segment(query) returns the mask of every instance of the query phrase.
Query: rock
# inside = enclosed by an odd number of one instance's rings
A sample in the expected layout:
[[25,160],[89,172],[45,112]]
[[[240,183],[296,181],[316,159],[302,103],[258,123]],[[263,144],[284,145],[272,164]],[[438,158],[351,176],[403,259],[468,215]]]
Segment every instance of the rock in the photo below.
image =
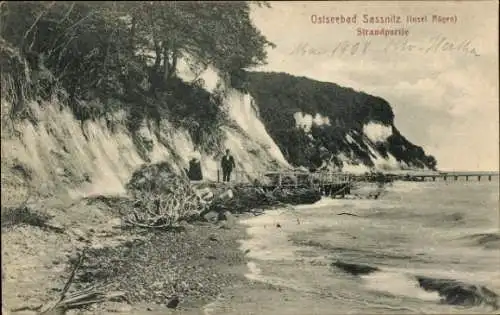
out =
[[233,190],[229,189],[226,191],[220,195],[219,194],[219,199],[224,200],[228,200],[233,198],[234,196]]
[[206,201],[213,199],[214,195],[210,188],[204,188],[200,189],[196,189],[195,192],[200,198]]
[[204,219],[209,222],[216,222],[218,220],[219,214],[217,212],[213,211],[206,212],[203,216]]
[[166,308],[176,308],[178,305],[180,301],[178,297],[176,296],[174,296],[174,297],[170,299],[166,306],[168,307]]

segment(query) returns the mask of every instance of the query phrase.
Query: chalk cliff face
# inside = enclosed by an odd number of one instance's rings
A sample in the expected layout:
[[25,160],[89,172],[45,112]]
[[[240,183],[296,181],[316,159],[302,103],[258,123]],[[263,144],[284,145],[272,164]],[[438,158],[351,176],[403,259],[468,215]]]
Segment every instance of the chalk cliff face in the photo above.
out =
[[383,99],[327,83],[275,73],[248,73],[248,93],[225,84],[214,69],[210,68],[201,73],[194,74],[180,61],[177,76],[185,82],[202,79],[204,89],[212,94],[217,89],[225,90],[223,104],[230,120],[222,127],[225,140],[219,150],[209,154],[198,150],[189,132],[175,126],[165,118],[158,125],[144,120],[135,135],[127,129],[124,115],[117,112],[112,115],[113,129],[105,119],[78,121],[70,110],[56,98],[46,102],[33,102],[29,104],[33,119],[13,122],[8,120],[9,103],[2,98],[2,205],[23,201],[28,194],[38,198],[62,193],[71,196],[86,196],[96,194],[114,194],[124,192],[124,186],[134,170],[142,164],[169,161],[179,173],[186,169],[191,158],[200,158],[204,179],[217,180],[218,161],[224,149],[230,149],[237,163],[235,180],[250,180],[259,176],[262,172],[303,166],[308,168],[327,167],[353,172],[362,172],[372,169],[391,169],[432,167],[422,149],[412,144],[401,135],[393,124],[393,114],[389,105]]
[[189,69],[180,62],[178,75],[184,82],[190,82],[196,77],[204,80],[203,88],[212,93],[216,86],[222,85],[226,93],[223,103],[227,110],[230,121],[227,125],[221,127],[225,138],[220,150],[209,154],[198,150],[188,131],[174,126],[168,119],[163,119],[159,126],[144,120],[138,131],[133,135],[127,127],[123,113],[117,112],[110,116],[114,126],[109,128],[109,120],[103,119],[80,121],[76,120],[72,112],[55,97],[49,102],[29,102],[32,119],[12,122],[7,115],[12,105],[2,98],[2,140],[1,144],[2,182],[2,205],[7,206],[17,204],[25,200],[29,194],[31,198],[45,198],[54,194],[75,197],[103,194],[119,194],[124,192],[124,186],[135,169],[145,163],[168,162],[179,172],[186,170],[192,157],[200,159],[204,179],[217,180],[218,176],[219,160],[223,150],[229,149],[236,160],[236,168],[232,179],[240,181],[251,180],[266,171],[289,168],[290,166],[258,117],[249,95],[228,87],[224,87],[223,81],[212,68],[200,74],[191,73]]
[[403,168],[432,169],[437,165],[434,158],[425,154],[422,148],[413,144],[402,135],[394,125],[394,115],[391,107],[384,99],[330,83],[317,81],[303,77],[297,77],[284,73],[247,72],[243,76],[245,83],[238,86],[254,97],[260,112],[260,117],[269,133],[290,163],[296,166],[304,166],[308,168],[328,167],[353,172],[364,172],[371,169],[386,170],[398,170]]

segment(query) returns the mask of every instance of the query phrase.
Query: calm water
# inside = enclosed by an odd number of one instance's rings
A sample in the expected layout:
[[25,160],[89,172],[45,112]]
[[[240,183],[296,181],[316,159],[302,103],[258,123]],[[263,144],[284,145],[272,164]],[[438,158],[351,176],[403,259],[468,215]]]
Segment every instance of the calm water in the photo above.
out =
[[[292,302],[262,299],[262,303],[276,303],[288,314],[405,313],[496,313],[494,292],[500,294],[500,270],[499,197],[498,181],[488,182],[456,182],[394,183],[379,200],[323,200],[313,206],[301,206],[291,210],[277,210],[245,221],[251,238],[242,243],[243,249],[250,249],[248,255],[251,259],[249,278],[288,288],[299,293]],[[354,271],[366,264],[378,270],[359,274]],[[259,308],[270,314],[276,311],[276,307]],[[298,296],[303,296],[303,302],[296,302]],[[343,212],[356,215],[338,215]],[[332,262],[340,262],[336,267]]]

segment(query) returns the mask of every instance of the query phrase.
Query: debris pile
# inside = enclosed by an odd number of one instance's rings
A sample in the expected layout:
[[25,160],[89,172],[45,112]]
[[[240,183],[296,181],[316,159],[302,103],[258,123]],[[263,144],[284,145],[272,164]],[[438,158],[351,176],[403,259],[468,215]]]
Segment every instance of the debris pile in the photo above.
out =
[[236,186],[233,189],[232,198],[216,198],[209,206],[206,211],[212,211],[219,212],[229,211],[233,213],[241,213],[250,211],[259,208],[270,208],[280,206],[302,204],[311,204],[320,200],[321,196],[320,192],[316,190],[308,188],[277,188],[271,191],[266,191],[260,187]]
[[125,215],[124,222],[126,225],[150,228],[155,228],[170,227],[181,220],[196,216],[207,207],[207,202],[197,194],[190,184],[189,179],[184,176],[176,174],[172,168],[166,163],[160,163],[144,166],[134,172],[129,182],[126,187],[133,201],[132,205]]

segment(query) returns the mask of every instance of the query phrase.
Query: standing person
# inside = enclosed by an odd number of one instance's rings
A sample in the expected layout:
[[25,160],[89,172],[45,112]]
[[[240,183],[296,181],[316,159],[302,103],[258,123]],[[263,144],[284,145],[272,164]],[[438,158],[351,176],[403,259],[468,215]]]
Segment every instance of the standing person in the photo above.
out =
[[229,182],[231,173],[234,167],[235,167],[235,163],[234,159],[231,154],[230,156],[230,151],[227,149],[225,154],[222,159],[221,164],[223,175],[223,181],[225,182]]
[[198,181],[203,179],[203,177],[201,167],[201,162],[196,158],[192,158],[189,163],[189,169],[187,173],[190,180],[193,180]]

